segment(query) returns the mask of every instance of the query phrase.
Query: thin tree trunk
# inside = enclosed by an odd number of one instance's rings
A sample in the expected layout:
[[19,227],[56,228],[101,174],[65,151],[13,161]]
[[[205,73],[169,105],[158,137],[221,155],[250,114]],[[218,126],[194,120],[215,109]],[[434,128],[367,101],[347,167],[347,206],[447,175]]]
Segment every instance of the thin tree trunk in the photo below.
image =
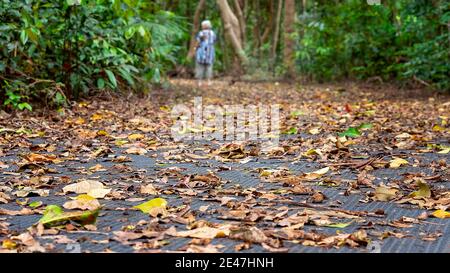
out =
[[285,0],[284,27],[284,52],[283,56],[284,62],[286,69],[286,76],[291,79],[295,78],[295,41],[293,35],[295,31],[295,21],[296,17],[295,6],[295,0]]
[[278,0],[278,4],[276,18],[275,23],[273,40],[271,56],[272,63],[272,67],[274,67],[276,56],[276,52],[278,43],[279,35],[279,29],[280,25],[281,15],[283,0]]
[[239,0],[234,0],[234,5],[236,10],[238,21],[239,21],[241,41],[242,47],[245,47],[246,37],[246,24],[244,16],[240,5]]
[[270,0],[269,5],[269,10],[268,14],[269,18],[267,25],[264,31],[260,40],[261,40],[261,44],[264,44],[267,40],[271,31],[273,28],[273,20],[274,16],[273,15],[274,11],[273,4],[273,0]]
[[243,49],[242,45],[240,29],[239,22],[235,15],[228,4],[227,0],[217,0],[217,3],[220,9],[221,16],[225,32],[229,41],[232,46],[235,53],[239,59],[241,65],[245,65],[247,62],[247,58]]
[[201,13],[204,8],[206,1],[207,0],[200,0],[195,11],[193,19],[193,27],[191,32],[191,36],[187,58],[188,61],[193,59],[194,55],[195,55],[196,45],[196,38],[195,40],[196,33],[199,29],[200,25],[200,17]]

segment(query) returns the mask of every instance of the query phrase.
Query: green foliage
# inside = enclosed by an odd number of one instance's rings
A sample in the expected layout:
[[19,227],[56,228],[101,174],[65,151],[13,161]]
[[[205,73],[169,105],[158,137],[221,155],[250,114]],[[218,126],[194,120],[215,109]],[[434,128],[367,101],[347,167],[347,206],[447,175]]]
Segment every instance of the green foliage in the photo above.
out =
[[450,82],[448,77],[449,65],[449,44],[450,34],[447,26],[450,16],[449,5],[444,1],[428,1],[424,0],[416,1],[394,1],[380,5],[369,5],[364,1],[349,0],[336,3],[331,1],[328,5],[323,3],[316,5],[306,14],[300,16],[298,28],[302,34],[296,56],[299,69],[302,73],[320,80],[332,80],[347,77],[366,78],[377,76],[387,79],[414,80],[428,83],[439,89],[450,89]]
[[26,97],[22,95],[21,96],[20,90],[22,83],[23,82],[18,81],[14,81],[11,85],[8,81],[4,81],[5,86],[7,86],[6,97],[3,103],[4,106],[9,106],[15,109],[23,110],[26,109],[30,111],[32,111],[32,109],[31,105],[26,102],[22,101],[27,98]]
[[[154,4],[141,0],[62,0],[56,1],[0,0],[0,16],[2,20],[0,27],[0,48],[1,98],[15,94],[21,98],[43,98],[58,105],[63,104],[66,97],[76,97],[100,90],[136,89],[139,81],[148,80],[158,84],[164,79],[165,71],[176,63],[177,52],[181,49],[175,44],[186,32],[182,25],[184,19],[169,12],[159,10]],[[19,105],[16,99],[4,104]],[[151,5],[152,11],[147,11]]]

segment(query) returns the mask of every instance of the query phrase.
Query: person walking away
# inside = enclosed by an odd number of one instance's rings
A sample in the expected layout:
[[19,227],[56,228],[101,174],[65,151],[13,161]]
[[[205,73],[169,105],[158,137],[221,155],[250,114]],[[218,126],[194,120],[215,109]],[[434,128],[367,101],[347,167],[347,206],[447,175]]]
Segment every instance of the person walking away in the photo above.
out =
[[214,45],[216,41],[216,35],[212,29],[212,26],[210,20],[206,20],[201,23],[202,30],[197,34],[196,38],[198,45],[196,49],[196,58],[195,75],[198,81],[198,85],[201,86],[202,84],[202,80],[206,78],[208,85],[210,85],[213,72],[213,67],[215,56],[215,52]]

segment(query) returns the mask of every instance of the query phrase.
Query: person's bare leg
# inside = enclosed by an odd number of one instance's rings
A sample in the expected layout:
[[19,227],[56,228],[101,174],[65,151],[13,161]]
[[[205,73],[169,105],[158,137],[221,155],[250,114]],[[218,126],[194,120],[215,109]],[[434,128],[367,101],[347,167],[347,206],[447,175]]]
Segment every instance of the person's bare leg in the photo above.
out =
[[209,86],[211,85],[212,71],[212,63],[211,65],[207,65],[206,70],[207,85]]
[[197,79],[197,83],[198,87],[201,87],[202,85],[203,72],[203,68],[201,64],[197,63],[196,62],[195,71],[195,76]]

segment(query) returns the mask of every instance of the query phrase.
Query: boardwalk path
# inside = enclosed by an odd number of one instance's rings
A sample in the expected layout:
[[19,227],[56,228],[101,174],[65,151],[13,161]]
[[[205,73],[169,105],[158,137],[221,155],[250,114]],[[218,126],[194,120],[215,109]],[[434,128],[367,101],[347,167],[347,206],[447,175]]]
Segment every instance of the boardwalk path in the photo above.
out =
[[[269,83],[216,82],[213,86],[198,89],[192,81],[176,80],[170,88],[153,92],[148,99],[132,99],[126,102],[115,99],[78,103],[64,113],[48,112],[12,117],[2,113],[0,143],[0,239],[3,243],[2,251],[33,251],[132,252],[136,251],[245,252],[279,251],[301,252],[450,252],[450,221],[430,216],[438,209],[446,210],[450,203],[448,121],[450,106],[448,97],[436,96],[429,98],[420,92],[350,85],[310,86]],[[170,111],[177,102],[191,107],[196,96],[202,96],[204,105],[249,104],[280,104],[281,136],[279,148],[264,152],[259,150],[260,141],[247,141],[230,146],[225,143],[212,140],[174,142],[170,134]],[[83,227],[75,223],[43,229],[37,223],[47,205],[62,205],[78,194],[63,191],[64,186],[86,180],[100,181],[111,192],[98,200],[102,206],[96,224]],[[163,216],[154,217],[131,208],[155,197],[163,197],[168,204]],[[339,134],[353,128],[359,127],[360,136],[339,138]],[[410,194],[419,191],[418,183],[425,187],[416,198],[409,198]],[[396,169],[394,165],[399,159],[407,160]],[[185,229],[204,232],[182,233]]]

